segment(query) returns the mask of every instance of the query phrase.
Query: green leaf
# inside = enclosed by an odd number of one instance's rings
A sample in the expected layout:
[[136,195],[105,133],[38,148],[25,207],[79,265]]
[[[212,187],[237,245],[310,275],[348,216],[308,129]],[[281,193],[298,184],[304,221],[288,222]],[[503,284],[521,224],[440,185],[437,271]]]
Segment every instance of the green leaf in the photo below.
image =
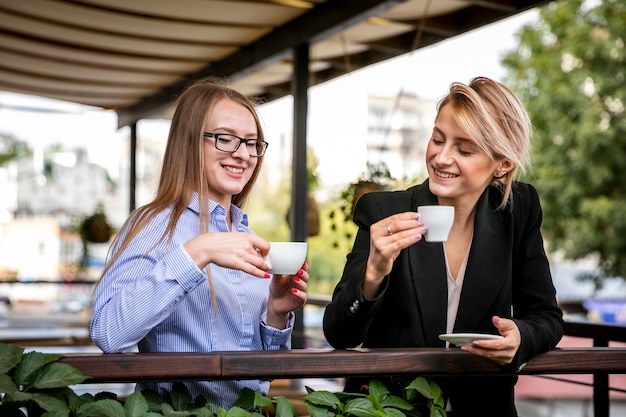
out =
[[339,398],[334,394],[327,391],[315,391],[311,393],[304,396],[303,399],[306,403],[315,405],[320,406],[329,406],[333,407],[337,406],[340,402]]
[[266,407],[272,405],[272,399],[269,398],[265,396],[260,392],[255,390],[254,395],[254,400],[252,408],[257,409],[261,407]]
[[161,410],[164,416],[177,417],[184,417],[191,416],[191,412],[188,410],[183,410],[181,411],[177,410],[171,405],[167,403],[163,403],[162,405],[161,403]]
[[38,406],[47,411],[58,410],[69,410],[66,400],[63,396],[58,394],[52,393],[46,393],[39,392],[31,394],[31,400],[35,402]]
[[275,397],[276,401],[275,410],[276,408],[276,417],[295,417],[296,415],[295,409],[292,403],[284,396]]
[[146,400],[140,392],[133,392],[127,399],[124,406],[125,413],[127,417],[141,417],[146,414],[149,410],[148,404]]
[[[407,392],[407,397],[409,400],[414,399],[416,395],[415,391],[416,391],[426,398],[429,399],[433,399],[434,397],[431,391],[431,386],[429,382],[426,378],[422,377],[418,377],[412,381],[406,388]],[[409,390],[415,390],[412,392]],[[441,394],[441,391],[438,393]]]
[[175,410],[180,411],[184,411],[193,409],[194,405],[191,396],[187,387],[181,382],[177,382],[173,384],[171,392],[171,403]]
[[86,393],[79,396],[75,395],[70,395],[68,399],[68,404],[70,409],[75,411],[79,410],[82,405],[96,401],[95,397],[91,393]]
[[384,397],[390,393],[386,386],[381,382],[377,380],[372,380],[369,384],[369,394],[373,396],[375,398],[380,402]]
[[[32,375],[38,371],[44,366],[50,363],[58,361],[61,357],[60,355],[52,354],[47,354],[33,351],[24,355],[21,363],[17,366],[14,377],[16,384],[23,385],[29,385],[33,378]],[[64,384],[66,387],[68,384]]]
[[40,389],[65,387],[69,385],[79,384],[88,379],[81,372],[69,365],[57,362],[46,364],[37,374],[33,376],[32,387]]
[[250,413],[250,412],[236,406],[229,409],[226,414],[226,417],[248,417]]
[[383,416],[386,414],[381,410],[376,409],[376,405],[370,400],[366,398],[358,398],[350,400],[346,403],[345,412],[360,417]]
[[148,389],[145,389],[140,391],[147,402],[150,411],[158,413],[161,413],[162,409],[162,404],[168,402],[156,392]]
[[32,394],[24,392],[17,390],[16,390],[12,392],[6,392],[5,395],[4,401],[8,401],[17,403],[24,402],[32,400]]
[[207,404],[206,406],[198,408],[193,410],[193,414],[197,417],[215,417],[214,413],[210,410],[210,408]]
[[0,374],[0,393],[12,393],[16,391],[17,391],[17,387],[10,376],[6,374]]
[[443,408],[445,405],[445,401],[441,389],[437,383],[431,380],[430,380],[429,384],[432,395],[432,399],[434,404]]
[[245,408],[251,409],[255,407],[256,392],[248,387],[241,388],[241,390],[238,398],[235,403],[235,405]]
[[41,417],[69,417],[70,415],[70,411],[71,410],[68,409],[64,410],[53,410],[43,413]]
[[398,396],[390,395],[383,400],[381,404],[384,408],[391,407],[392,407],[403,410],[409,410],[413,408],[408,402]]
[[407,415],[404,413],[400,410],[393,408],[385,408],[384,411],[387,416],[392,417],[404,417]]
[[435,408],[431,410],[431,416],[429,417],[446,417],[447,415],[447,414],[444,409],[439,407],[435,407]]
[[307,406],[308,412],[310,417],[331,417],[336,416],[342,414],[329,410],[328,408],[315,406],[315,405],[308,404]]
[[4,374],[7,373],[18,365],[22,360],[24,348],[17,346],[12,344],[0,343],[0,373]]
[[125,413],[124,408],[121,403],[115,400],[107,399],[102,400],[97,400],[97,401],[85,404],[79,410],[80,414],[91,417],[124,417]]

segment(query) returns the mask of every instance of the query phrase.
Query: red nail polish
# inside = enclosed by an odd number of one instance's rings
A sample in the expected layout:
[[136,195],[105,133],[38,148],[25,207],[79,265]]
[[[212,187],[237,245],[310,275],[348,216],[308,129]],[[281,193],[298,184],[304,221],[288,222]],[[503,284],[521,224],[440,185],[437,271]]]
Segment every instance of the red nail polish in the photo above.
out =
[[291,288],[291,292],[295,294],[296,294],[298,290],[295,288]]
[[304,270],[302,269],[300,269],[297,273],[298,276],[302,276],[304,274]]
[[264,277],[266,278],[270,278],[271,276],[271,275],[267,273],[266,272]]
[[299,280],[300,282],[300,278],[297,276],[295,276],[294,279],[294,281],[298,282]]

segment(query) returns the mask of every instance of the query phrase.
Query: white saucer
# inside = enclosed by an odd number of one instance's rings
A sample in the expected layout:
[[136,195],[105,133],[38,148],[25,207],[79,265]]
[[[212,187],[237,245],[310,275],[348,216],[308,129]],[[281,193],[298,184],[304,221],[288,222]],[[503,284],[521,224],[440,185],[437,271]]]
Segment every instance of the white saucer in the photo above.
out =
[[472,343],[474,340],[497,339],[502,339],[503,337],[499,335],[490,334],[474,333],[455,333],[451,334],[443,334],[439,335],[439,338],[457,346],[467,345]]

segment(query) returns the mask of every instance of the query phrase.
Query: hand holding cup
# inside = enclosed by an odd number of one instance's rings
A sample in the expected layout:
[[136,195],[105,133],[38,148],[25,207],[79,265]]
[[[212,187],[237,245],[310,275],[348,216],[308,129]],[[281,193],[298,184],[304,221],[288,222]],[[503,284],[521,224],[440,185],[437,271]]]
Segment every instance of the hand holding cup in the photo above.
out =
[[265,260],[269,267],[270,272],[274,274],[295,275],[302,266],[305,260],[307,252],[307,242],[270,242],[270,250]]

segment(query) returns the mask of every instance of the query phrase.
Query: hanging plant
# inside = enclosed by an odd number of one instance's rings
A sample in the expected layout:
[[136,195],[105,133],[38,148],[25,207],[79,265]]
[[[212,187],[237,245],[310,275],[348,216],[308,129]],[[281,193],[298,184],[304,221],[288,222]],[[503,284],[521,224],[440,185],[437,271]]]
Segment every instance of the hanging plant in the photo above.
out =
[[367,162],[367,172],[363,174],[354,182],[349,184],[347,188],[341,194],[341,198],[342,202],[341,207],[347,220],[351,220],[355,206],[359,198],[366,193],[375,191],[379,191],[387,189],[392,179],[389,170],[384,162],[374,163]]
[[[352,221],[353,217],[354,207],[361,196],[369,192],[380,191],[388,189],[392,181],[391,175],[385,163],[384,162],[376,163],[367,162],[367,171],[359,176],[356,181],[351,183],[341,192],[339,206],[338,210],[333,210],[328,214],[331,221],[331,230],[340,234],[348,241],[352,240],[353,236],[350,228],[340,227],[341,221],[348,223]],[[339,243],[336,239],[332,244],[333,247],[339,247]]]
[[82,246],[82,253],[78,263],[78,272],[82,272],[86,270],[89,264],[89,260],[90,256],[89,251],[89,244],[92,243],[100,244],[108,242],[113,234],[113,228],[109,223],[105,213],[103,205],[99,204],[95,209],[94,213],[84,218],[79,225],[79,230]]
[[[310,237],[317,236],[320,231],[320,211],[319,206],[316,199],[310,194],[307,198],[307,236]],[[292,206],[290,206],[287,213],[285,218],[291,229],[291,216],[293,211]]]
[[80,225],[80,234],[82,239],[88,242],[95,243],[107,243],[113,234],[113,230],[108,222],[103,205],[99,204],[96,208],[93,214],[85,218]]

